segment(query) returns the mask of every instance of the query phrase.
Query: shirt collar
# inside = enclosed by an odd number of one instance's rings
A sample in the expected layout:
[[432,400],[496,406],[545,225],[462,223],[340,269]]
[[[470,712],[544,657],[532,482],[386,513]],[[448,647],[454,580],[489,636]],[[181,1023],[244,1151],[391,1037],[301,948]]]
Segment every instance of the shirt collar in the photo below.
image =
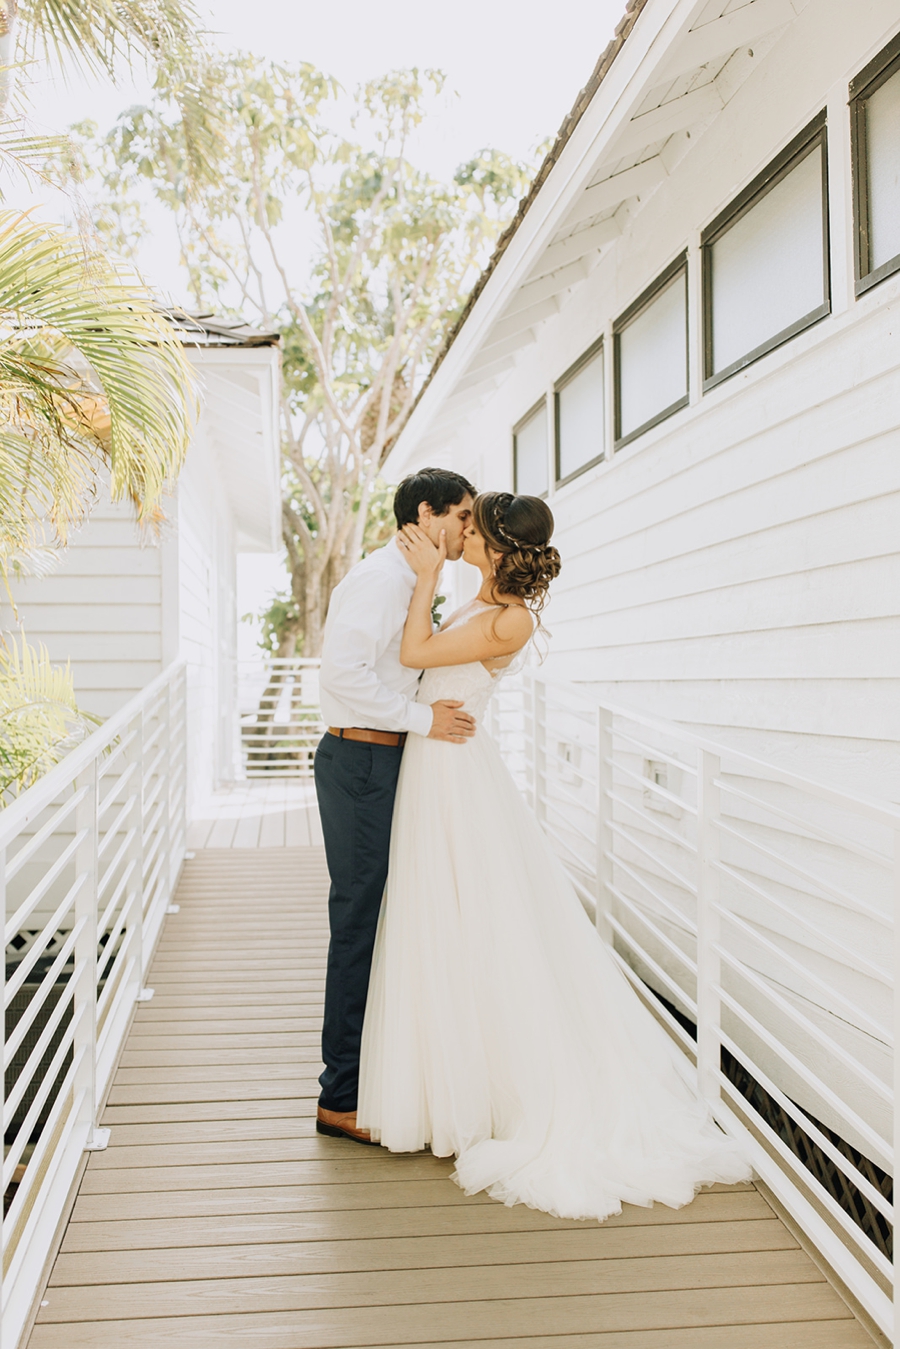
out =
[[401,570],[411,589],[415,588],[416,579],[416,574],[408,560],[401,550],[396,535],[394,537],[386,547],[386,552],[393,554],[393,557]]

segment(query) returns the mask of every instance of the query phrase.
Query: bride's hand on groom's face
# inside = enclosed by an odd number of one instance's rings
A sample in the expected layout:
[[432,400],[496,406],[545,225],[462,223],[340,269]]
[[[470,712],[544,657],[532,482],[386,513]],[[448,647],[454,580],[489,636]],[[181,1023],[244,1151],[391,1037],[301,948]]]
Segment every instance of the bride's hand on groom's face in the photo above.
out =
[[416,524],[408,524],[399,532],[398,541],[406,557],[417,576],[432,576],[436,579],[447,558],[446,531],[441,529],[439,546],[435,545],[424,531]]

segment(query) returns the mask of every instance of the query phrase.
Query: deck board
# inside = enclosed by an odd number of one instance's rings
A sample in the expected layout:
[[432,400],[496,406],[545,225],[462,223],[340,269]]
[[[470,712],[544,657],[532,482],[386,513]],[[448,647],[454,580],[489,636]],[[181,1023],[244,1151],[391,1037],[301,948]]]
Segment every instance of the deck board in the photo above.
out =
[[296,810],[283,816],[228,820],[187,866],[148,980],[156,997],[139,1008],[102,1120],[113,1132],[108,1150],[92,1155],[29,1342],[29,1349],[157,1349],[165,1342],[203,1349],[617,1349],[871,1349],[872,1340],[753,1185],[713,1187],[682,1210],[626,1208],[603,1225],[570,1221],[464,1194],[451,1182],[452,1162],[424,1154],[398,1157],[314,1134],[324,960],[326,875],[312,811]]
[[[482,1264],[468,1263],[443,1268],[390,1266],[386,1269],[359,1269],[338,1273],[265,1273],[249,1257],[237,1278],[209,1262],[196,1278],[169,1266],[169,1282],[137,1281],[109,1282],[104,1279],[105,1252],[81,1262],[90,1272],[83,1284],[71,1287],[55,1280],[48,1292],[47,1321],[111,1320],[150,1317],[162,1301],[171,1315],[194,1315],[196,1307],[206,1305],[219,1314],[364,1308],[449,1305],[464,1301],[529,1300],[537,1296],[534,1290],[553,1288],[554,1299],[587,1297],[622,1300],[636,1294],[674,1293],[677,1298],[694,1291],[717,1292],[727,1288],[737,1304],[749,1288],[815,1285],[815,1306],[823,1300],[830,1306],[834,1296],[801,1250],[676,1256],[661,1255],[597,1261],[578,1259],[533,1263],[497,1264],[496,1255]],[[494,1251],[506,1245],[503,1237],[493,1239]],[[159,1257],[148,1257],[148,1265],[160,1265]],[[686,1305],[683,1315],[697,1314]]]
[[[654,1228],[612,1233],[596,1230],[587,1241],[580,1232],[504,1233],[497,1235],[370,1239],[329,1242],[258,1242],[223,1247],[220,1243],[193,1247],[61,1255],[54,1273],[54,1286],[149,1283],[194,1279],[297,1276],[316,1274],[343,1275],[390,1270],[445,1270],[457,1267],[528,1266],[537,1277],[547,1263],[579,1264],[592,1284],[599,1282],[594,1265],[597,1260],[607,1261],[603,1283],[637,1281],[635,1286],[659,1287],[659,1279],[679,1287],[689,1278],[692,1286],[715,1286],[710,1280],[732,1280],[736,1254],[741,1257],[740,1283],[758,1282],[763,1274],[775,1282],[810,1281],[808,1266],[776,1220],[744,1224],[690,1224],[680,1229],[676,1253],[669,1233]],[[652,1267],[658,1258],[666,1263],[662,1274]],[[763,1252],[768,1261],[755,1260]]]
[[[377,1345],[435,1344],[492,1337],[594,1334],[599,1330],[620,1332],[622,1349],[632,1349],[624,1332],[749,1325],[773,1321],[789,1326],[816,1320],[836,1321],[845,1307],[826,1284],[781,1285],[767,1288],[765,1299],[757,1288],[739,1291],[731,1288],[598,1295],[497,1297],[476,1301],[465,1299],[466,1281],[460,1277],[455,1300],[435,1305],[429,1302],[354,1307],[225,1313],[214,1310],[215,1290],[206,1284],[204,1301],[189,1315],[96,1321],[52,1323],[45,1308],[32,1336],[32,1349],[159,1349],[163,1334],[169,1342],[204,1349],[261,1342],[290,1349],[357,1349]],[[791,1328],[778,1343],[794,1348]]]

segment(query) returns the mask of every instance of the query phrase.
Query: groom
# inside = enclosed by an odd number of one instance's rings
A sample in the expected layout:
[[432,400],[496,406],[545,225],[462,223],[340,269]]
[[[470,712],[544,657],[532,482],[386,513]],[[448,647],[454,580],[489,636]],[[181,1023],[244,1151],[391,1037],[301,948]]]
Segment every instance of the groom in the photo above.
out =
[[[429,706],[414,702],[421,671],[404,668],[399,659],[401,636],[417,578],[395,539],[357,564],[332,593],[326,622],[320,676],[320,705],[328,729],[315,752],[315,781],[331,884],[329,900],[330,935],[322,1044],[324,1064],[317,1117],[317,1132],[370,1144],[369,1133],[356,1127],[356,1116],[361,1037],[377,922],[387,874],[393,805],[403,749],[408,733],[459,743],[474,735],[475,723],[459,702],[441,700]],[[423,469],[402,481],[393,500],[397,527],[416,522],[436,545],[445,530],[448,559],[457,561],[462,553],[464,532],[470,520],[475,490],[462,476],[444,469]]]

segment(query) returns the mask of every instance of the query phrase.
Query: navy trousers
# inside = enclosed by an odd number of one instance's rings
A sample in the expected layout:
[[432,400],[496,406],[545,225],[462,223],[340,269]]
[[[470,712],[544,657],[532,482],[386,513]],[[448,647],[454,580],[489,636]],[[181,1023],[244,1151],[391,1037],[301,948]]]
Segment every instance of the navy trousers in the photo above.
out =
[[327,967],[322,1052],[325,1068],[320,1078],[320,1106],[332,1111],[354,1111],[357,1105],[361,1037],[377,923],[387,875],[392,813],[403,749],[341,739],[326,733],[317,748],[314,764],[316,788],[331,883],[329,901],[330,940]]

